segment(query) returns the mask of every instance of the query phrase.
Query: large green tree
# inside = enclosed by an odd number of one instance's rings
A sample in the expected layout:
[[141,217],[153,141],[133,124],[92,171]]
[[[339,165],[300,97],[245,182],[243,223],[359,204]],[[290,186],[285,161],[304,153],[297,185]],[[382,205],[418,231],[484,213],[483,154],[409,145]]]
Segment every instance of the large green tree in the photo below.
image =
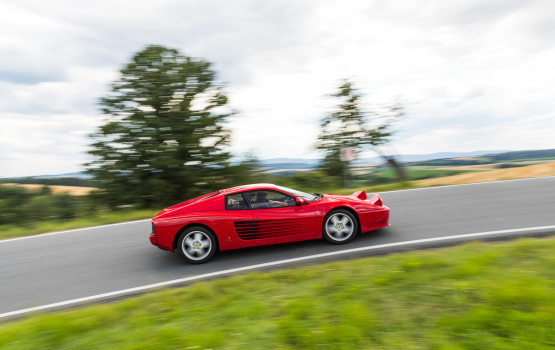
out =
[[341,153],[343,148],[353,148],[357,152],[370,148],[379,154],[388,164],[394,168],[399,179],[404,181],[406,177],[403,168],[395,158],[382,150],[391,140],[394,131],[394,124],[404,116],[403,108],[399,103],[388,108],[387,112],[380,113],[364,111],[361,106],[361,95],[350,80],[343,80],[336,93],[331,96],[338,100],[337,110],[323,117],[320,125],[321,129],[315,148],[325,153],[322,165],[323,170],[330,176],[343,176],[348,168],[350,162],[341,160]]
[[95,158],[87,166],[90,173],[101,182],[101,196],[112,206],[132,204],[144,207],[177,202],[216,188],[220,188],[229,181],[228,175],[230,154],[224,150],[231,136],[224,123],[233,113],[227,106],[228,99],[220,87],[214,83],[215,73],[207,61],[182,55],[177,50],[155,45],[151,45],[134,55],[131,60],[121,71],[120,77],[112,83],[110,93],[100,100],[101,109],[107,120],[91,137],[95,140],[89,153]]

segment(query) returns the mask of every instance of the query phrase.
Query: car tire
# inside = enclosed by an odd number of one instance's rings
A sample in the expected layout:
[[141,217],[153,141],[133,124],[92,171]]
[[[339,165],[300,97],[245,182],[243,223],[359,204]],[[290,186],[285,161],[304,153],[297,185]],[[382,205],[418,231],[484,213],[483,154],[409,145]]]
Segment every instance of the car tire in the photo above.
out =
[[210,261],[218,249],[217,240],[214,234],[207,228],[199,226],[195,226],[187,229],[182,232],[178,241],[177,249],[180,255],[188,262],[192,264],[201,264]]
[[333,244],[344,244],[353,240],[358,232],[358,221],[354,214],[345,209],[336,209],[328,213],[324,219],[322,228],[324,239]]

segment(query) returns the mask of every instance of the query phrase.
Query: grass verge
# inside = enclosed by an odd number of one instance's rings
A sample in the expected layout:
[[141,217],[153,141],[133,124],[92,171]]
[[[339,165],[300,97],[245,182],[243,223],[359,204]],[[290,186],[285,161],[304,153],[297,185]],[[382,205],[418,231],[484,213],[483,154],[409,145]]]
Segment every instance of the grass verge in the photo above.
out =
[[408,181],[402,182],[392,183],[380,185],[370,186],[355,188],[342,188],[334,189],[326,191],[322,191],[322,193],[340,194],[349,195],[357,191],[363,190],[369,193],[373,193],[389,191],[406,189],[417,188],[419,187],[415,181]]
[[499,243],[475,243],[429,251],[419,251],[263,273],[253,273],[156,292],[114,303],[33,316],[22,320],[0,324],[0,349],[81,349],[98,348],[145,349],[427,349],[554,349],[555,339],[555,237]]
[[151,218],[160,210],[134,210],[132,211],[123,211],[95,214],[89,217],[65,221],[40,221],[32,225],[27,226],[15,225],[0,225],[0,239],[5,239],[39,234],[44,233],[67,230],[109,224]]

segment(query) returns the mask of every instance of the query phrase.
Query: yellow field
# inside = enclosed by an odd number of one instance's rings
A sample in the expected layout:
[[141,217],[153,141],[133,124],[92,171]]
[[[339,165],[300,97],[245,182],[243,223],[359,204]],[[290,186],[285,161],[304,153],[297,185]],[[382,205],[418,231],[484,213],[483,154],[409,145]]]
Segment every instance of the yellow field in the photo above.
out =
[[[56,194],[61,193],[67,193],[71,195],[85,195],[97,188],[91,187],[70,186],[48,185],[51,191]],[[6,183],[1,185],[10,186],[17,186],[24,187],[29,189],[36,190],[41,188],[45,185],[39,184],[22,184],[10,183]]]
[[428,179],[416,181],[417,187],[425,187],[439,185],[447,185],[471,183],[496,181],[501,180],[525,178],[548,176],[555,176],[555,162],[549,162],[551,163],[538,164],[514,168],[500,169],[475,173],[457,175],[437,178]]

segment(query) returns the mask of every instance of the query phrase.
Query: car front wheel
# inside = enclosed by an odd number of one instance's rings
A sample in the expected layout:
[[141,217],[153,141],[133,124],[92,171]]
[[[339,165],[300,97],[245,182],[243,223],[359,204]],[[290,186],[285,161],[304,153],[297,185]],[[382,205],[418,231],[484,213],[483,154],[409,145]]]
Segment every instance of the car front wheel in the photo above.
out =
[[210,260],[216,252],[217,248],[217,242],[214,234],[207,229],[206,228],[197,226],[198,227],[191,227],[181,233],[178,244],[178,249],[181,255],[191,264],[201,264]]
[[352,241],[355,237],[358,231],[358,222],[355,216],[350,211],[343,209],[338,209],[330,212],[324,219],[323,232],[324,239],[333,244],[343,244]]

